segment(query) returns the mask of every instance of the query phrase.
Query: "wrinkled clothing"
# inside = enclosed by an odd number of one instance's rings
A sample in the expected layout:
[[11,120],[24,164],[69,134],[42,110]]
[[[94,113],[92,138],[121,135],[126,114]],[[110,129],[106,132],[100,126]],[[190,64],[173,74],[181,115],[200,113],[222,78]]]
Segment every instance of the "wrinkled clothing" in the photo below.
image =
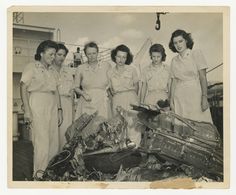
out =
[[129,91],[135,91],[135,85],[139,80],[136,69],[135,68],[131,66],[125,65],[125,69],[124,72],[120,73],[117,71],[116,67],[112,68],[109,72],[108,75],[111,87],[115,93]]
[[89,89],[91,90],[86,90],[86,92],[92,99],[90,102],[85,100],[82,96],[80,98],[78,102],[77,103],[77,107],[75,115],[75,119],[79,118],[83,113],[92,114],[98,111],[98,115],[101,116],[102,116],[107,119],[109,118],[108,114],[109,108],[108,99],[106,91],[101,89]]
[[124,92],[120,92],[115,94],[112,99],[112,106],[114,115],[116,115],[116,110],[117,106],[121,106],[123,108],[128,111],[136,113],[135,112],[137,111],[132,110],[132,106],[131,108],[130,104],[134,104],[137,105],[138,103],[138,97],[135,91],[128,91]]
[[135,86],[134,86],[139,80],[135,68],[131,66],[125,66],[125,71],[121,74],[117,72],[116,68],[113,68],[110,73],[109,71],[109,76],[110,86],[115,93],[112,99],[112,105],[113,115],[116,115],[116,110],[117,106],[120,106],[126,110],[128,114],[127,115],[126,119],[128,123],[128,135],[131,140],[136,144],[136,147],[138,147],[140,143],[141,139],[141,133],[140,128],[136,128],[138,127],[137,118],[137,112],[132,110],[130,104],[138,104],[138,97],[135,91]]
[[32,115],[32,140],[34,148],[34,173],[38,170],[45,170],[49,162],[53,156],[57,154],[59,146],[58,123],[58,115],[57,104],[56,100],[55,93],[57,89],[57,82],[55,78],[55,71],[50,65],[47,70],[40,62],[34,62],[26,66],[22,74],[21,82],[22,82],[27,86],[27,90],[29,93],[29,104]]
[[30,63],[25,67],[23,73],[22,72],[21,82],[23,82],[27,87],[28,92],[40,91],[41,92],[56,92],[57,82],[55,78],[55,69],[51,66],[49,66],[47,70],[45,67],[45,66],[38,61],[35,62],[31,63]]
[[145,104],[155,104],[159,101],[157,100],[164,100],[168,98],[168,83],[170,78],[169,69],[166,64],[162,64],[156,67],[151,64],[150,65],[144,68],[142,72],[142,76],[141,78],[142,82],[143,82],[147,84],[147,92],[144,101]]
[[73,104],[73,95],[72,91],[74,88],[74,78],[73,76],[75,73],[74,69],[66,66],[62,66],[59,73],[54,67],[55,71],[55,77],[57,81],[58,85],[58,90],[61,100],[61,105],[63,112],[62,111],[63,117],[63,121],[60,127],[59,128],[59,148],[61,151],[66,142],[65,133],[68,127],[72,124],[73,118],[73,112],[72,108]]
[[174,96],[174,105],[175,113],[185,118],[186,118],[198,121],[203,121],[212,123],[211,113],[209,107],[206,111],[202,112],[201,107],[201,100],[202,94],[198,71],[202,69],[206,69],[207,67],[206,61],[200,50],[192,50],[188,49],[183,57],[179,55],[172,59],[171,70],[171,76],[176,82],[176,86]]
[[58,90],[60,95],[66,96],[70,96],[72,95],[71,92],[74,88],[74,78],[73,76],[75,73],[74,69],[66,66],[62,66],[59,73],[54,67],[55,71],[55,75],[58,85]]
[[29,103],[32,114],[33,119],[32,124],[32,141],[34,148],[34,174],[38,170],[45,170],[50,160],[58,153],[59,147],[58,123],[58,113],[55,99],[55,95],[53,93],[37,92],[32,92],[30,95]]
[[109,118],[108,114],[109,110],[109,104],[106,91],[108,86],[108,82],[107,73],[110,67],[110,64],[103,62],[99,62],[96,67],[93,67],[87,63],[79,66],[76,72],[75,83],[76,88],[81,86],[77,85],[80,83],[84,92],[88,94],[91,97],[92,101],[88,102],[81,96],[78,101],[77,106],[75,117],[76,120],[82,113],[92,114],[97,111],[98,111],[98,115],[102,116],[106,118]]

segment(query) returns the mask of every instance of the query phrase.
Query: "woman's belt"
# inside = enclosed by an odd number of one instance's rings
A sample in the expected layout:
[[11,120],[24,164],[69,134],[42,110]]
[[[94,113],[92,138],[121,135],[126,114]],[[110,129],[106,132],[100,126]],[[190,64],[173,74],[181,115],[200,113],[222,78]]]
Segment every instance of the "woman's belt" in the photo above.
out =
[[106,89],[98,88],[93,88],[91,89],[84,89],[85,94],[86,93],[91,93],[89,92],[95,93],[93,92],[104,93],[105,94],[106,93]]
[[199,80],[199,78],[196,78],[188,80],[183,80],[175,78],[175,79],[177,82],[177,84],[187,84],[193,82],[198,82]]
[[155,92],[163,92],[167,93],[169,91],[166,89],[148,89],[149,94],[150,93]]
[[69,94],[60,94],[61,97],[70,98],[71,98],[71,95]]
[[32,93],[37,94],[37,93],[40,94],[50,94],[55,95],[55,91],[31,91],[28,93],[34,94]]
[[119,94],[121,94],[127,92],[135,92],[135,89],[126,89],[128,90],[116,91],[114,94],[114,95]]

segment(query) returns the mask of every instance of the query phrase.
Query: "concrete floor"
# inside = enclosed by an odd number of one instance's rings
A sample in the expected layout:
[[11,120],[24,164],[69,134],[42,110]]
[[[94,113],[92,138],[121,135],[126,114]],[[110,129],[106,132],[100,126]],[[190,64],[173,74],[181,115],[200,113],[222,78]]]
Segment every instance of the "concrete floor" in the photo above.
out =
[[13,144],[13,181],[19,181],[32,180],[33,168],[33,148],[32,143],[31,141],[21,140],[19,141],[14,141]]

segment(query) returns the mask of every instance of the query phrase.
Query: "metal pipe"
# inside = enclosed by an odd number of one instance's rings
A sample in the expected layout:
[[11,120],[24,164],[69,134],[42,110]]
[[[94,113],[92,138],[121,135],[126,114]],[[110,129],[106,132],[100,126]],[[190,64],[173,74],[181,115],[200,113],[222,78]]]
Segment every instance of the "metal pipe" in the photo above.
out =
[[61,42],[61,32],[59,28],[57,28],[57,42]]

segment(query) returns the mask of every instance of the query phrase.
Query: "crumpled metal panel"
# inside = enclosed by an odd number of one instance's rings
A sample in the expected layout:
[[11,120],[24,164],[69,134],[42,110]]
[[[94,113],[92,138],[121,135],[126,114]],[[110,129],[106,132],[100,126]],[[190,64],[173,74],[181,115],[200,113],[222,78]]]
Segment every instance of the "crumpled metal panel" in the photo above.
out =
[[170,111],[160,113],[160,110],[157,109],[156,115],[152,108],[151,112],[147,106],[138,114],[140,122],[146,126],[147,128],[144,134],[144,138],[141,146],[142,150],[148,152],[153,152],[157,154],[164,159],[172,162],[176,164],[182,164],[191,165],[199,169],[204,170],[206,174],[214,174],[223,177],[223,153],[222,142],[219,134],[215,126],[209,123],[203,122],[199,122],[191,120],[186,119],[179,116]]

